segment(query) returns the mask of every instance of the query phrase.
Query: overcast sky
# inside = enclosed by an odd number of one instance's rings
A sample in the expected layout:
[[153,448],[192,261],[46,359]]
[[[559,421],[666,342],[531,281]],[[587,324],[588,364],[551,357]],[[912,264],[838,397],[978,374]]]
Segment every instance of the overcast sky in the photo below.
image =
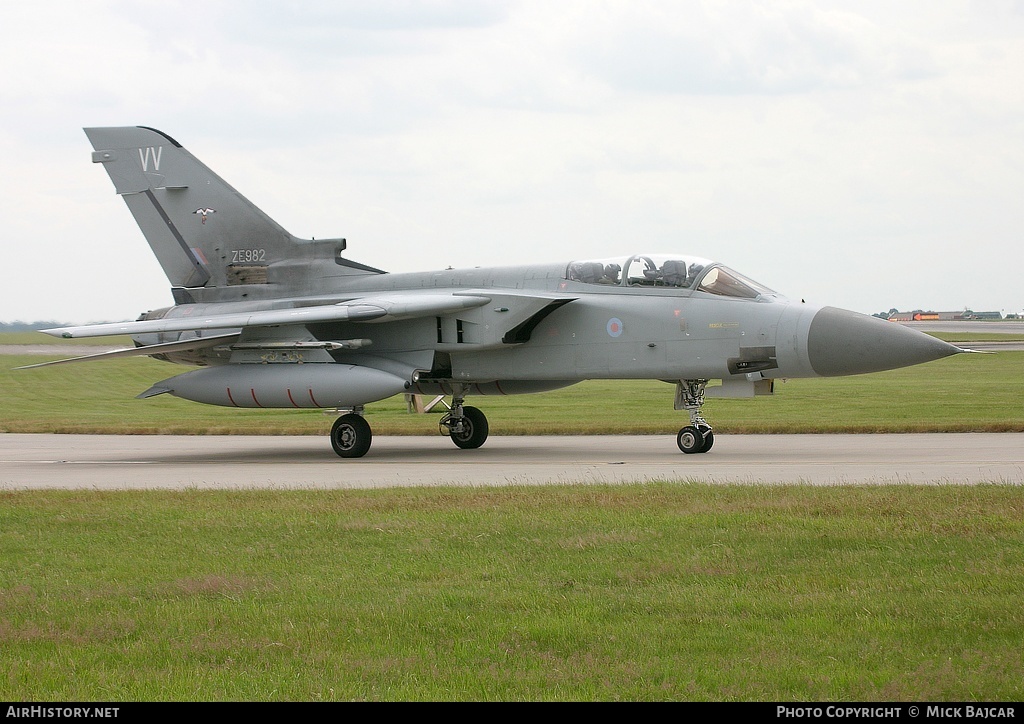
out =
[[1022,312],[1024,304],[1024,1],[693,2],[681,0],[381,0],[305,2],[219,2],[38,0],[0,3],[0,128],[3,273],[0,288],[0,321],[115,322],[172,303],[169,284],[102,167],[92,164],[84,126],[154,126],[177,140],[292,233],[304,237],[348,237],[348,258],[395,272],[675,251],[719,260],[789,297],[870,313],[896,308]]

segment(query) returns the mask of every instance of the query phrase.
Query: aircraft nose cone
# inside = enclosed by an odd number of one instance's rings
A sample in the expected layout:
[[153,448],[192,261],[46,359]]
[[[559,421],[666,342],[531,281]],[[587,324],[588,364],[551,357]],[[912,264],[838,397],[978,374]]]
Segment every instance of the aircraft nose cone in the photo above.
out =
[[808,359],[815,373],[822,376],[839,376],[874,372],[919,364],[963,352],[960,348],[914,329],[878,318],[833,307],[823,307],[814,316],[808,329]]

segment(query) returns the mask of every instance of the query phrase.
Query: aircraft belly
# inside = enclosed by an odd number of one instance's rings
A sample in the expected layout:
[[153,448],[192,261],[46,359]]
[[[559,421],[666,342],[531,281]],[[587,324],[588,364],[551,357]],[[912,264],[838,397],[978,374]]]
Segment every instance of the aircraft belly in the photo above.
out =
[[667,345],[662,342],[617,342],[613,341],[576,345],[577,371],[584,378],[606,378],[621,379],[663,377],[668,369],[667,356]]
[[734,338],[693,340],[673,340],[668,343],[668,355],[672,362],[671,372],[665,375],[665,379],[720,379],[732,376],[728,366],[728,360],[739,356],[739,337]]
[[414,381],[408,391],[412,394],[423,395],[444,395],[467,394],[487,396],[504,396],[545,392],[570,386],[579,382],[579,380],[542,380],[499,379],[491,381],[484,381],[464,383],[454,383],[446,381]]
[[475,382],[502,379],[531,380],[559,380],[578,379],[575,354],[571,346],[534,345],[529,344],[518,346],[512,346],[507,349],[451,354],[452,376],[455,381]]

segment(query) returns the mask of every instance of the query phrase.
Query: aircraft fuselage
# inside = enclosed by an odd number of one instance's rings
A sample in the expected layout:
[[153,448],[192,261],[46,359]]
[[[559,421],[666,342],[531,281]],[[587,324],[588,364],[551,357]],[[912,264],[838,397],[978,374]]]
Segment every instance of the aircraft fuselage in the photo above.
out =
[[[728,297],[692,289],[651,286],[598,285],[565,279],[565,264],[482,268],[423,273],[394,273],[336,280],[340,291],[311,298],[175,306],[162,315],[167,319],[310,305],[338,303],[363,296],[416,291],[446,291],[484,296],[490,301],[454,314],[401,319],[384,323],[343,321],[307,325],[316,341],[362,339],[364,348],[268,355],[264,348],[257,356],[215,348],[201,351],[203,363],[301,364],[327,362],[358,364],[369,356],[386,361],[390,369],[427,379],[443,376],[467,384],[517,380],[574,382],[585,379],[704,379],[751,383],[766,379],[835,375],[836,359],[852,356],[843,366],[843,374],[871,372],[912,363],[922,354],[955,353],[958,349],[903,327],[855,313],[796,302],[775,293],[750,298]],[[844,328],[831,332],[829,345],[813,344],[812,322],[827,318]],[[140,344],[178,340],[179,333],[139,336]],[[194,363],[200,360],[194,354],[166,355],[170,360]]]
[[439,424],[460,448],[479,448],[489,434],[485,415],[464,403],[466,395],[537,393],[591,379],[653,379],[675,383],[675,408],[690,412],[690,424],[679,431],[676,443],[684,453],[707,453],[715,437],[700,412],[705,395],[745,397],[772,392],[773,379],[860,374],[922,363],[965,351],[918,331],[866,315],[794,301],[720,263],[686,254],[638,254],[572,262],[391,274],[344,257],[347,240],[295,238],[168,135],[151,127],[89,127],[93,163],[101,164],[134,217],[170,283],[175,306],[148,312],[135,321],[43,330],[60,337],[130,335],[138,347],[53,364],[110,356],[146,355],[199,368],[156,383],[138,397],[166,394],[209,404],[239,407],[329,408],[345,411],[331,430],[331,444],[341,457],[360,457],[368,451],[372,434],[362,415],[364,405],[399,394],[450,395],[453,401]]

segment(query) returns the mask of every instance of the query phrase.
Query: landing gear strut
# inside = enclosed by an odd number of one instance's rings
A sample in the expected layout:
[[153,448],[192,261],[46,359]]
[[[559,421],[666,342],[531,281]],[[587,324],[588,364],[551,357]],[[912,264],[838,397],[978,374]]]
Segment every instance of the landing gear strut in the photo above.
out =
[[677,435],[677,445],[682,452],[688,454],[705,453],[710,450],[714,442],[714,434],[710,425],[701,414],[701,409],[704,402],[704,392],[708,380],[704,379],[697,380],[680,380],[676,386],[675,409],[683,409],[690,413],[691,424],[682,428]]
[[450,436],[455,445],[463,449],[472,449],[479,448],[487,439],[489,428],[486,417],[482,411],[475,407],[469,406],[464,406],[464,390],[454,394],[451,407],[448,412],[444,414],[439,423],[441,434]]

